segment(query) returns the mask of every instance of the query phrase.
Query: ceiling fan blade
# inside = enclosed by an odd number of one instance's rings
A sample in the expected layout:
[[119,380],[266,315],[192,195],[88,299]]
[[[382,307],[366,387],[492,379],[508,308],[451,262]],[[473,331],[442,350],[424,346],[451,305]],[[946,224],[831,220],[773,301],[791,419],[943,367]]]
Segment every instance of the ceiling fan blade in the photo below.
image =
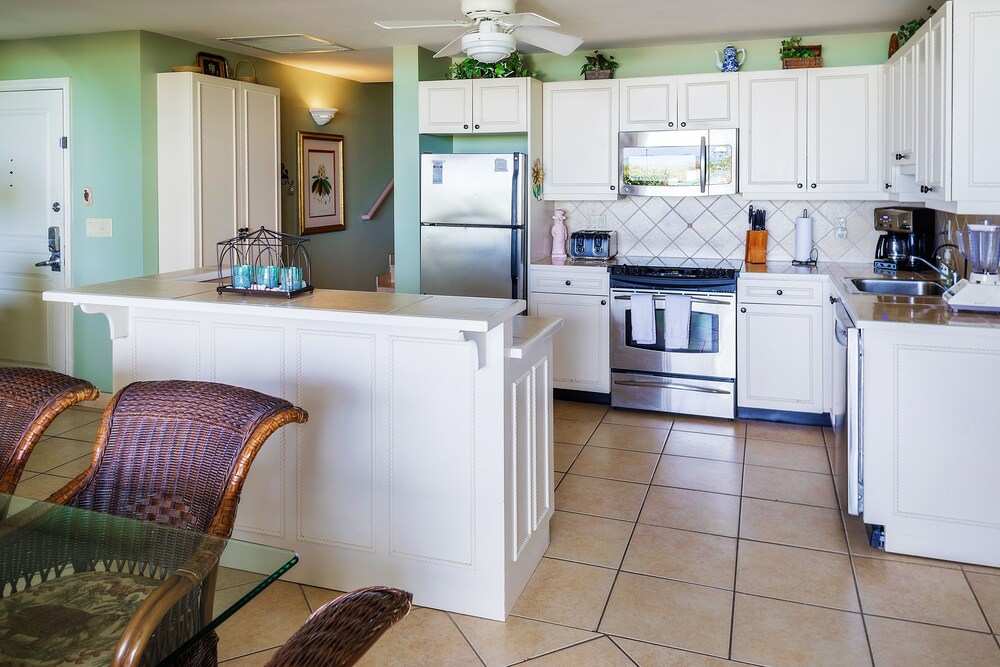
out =
[[559,27],[559,23],[535,13],[527,12],[523,13],[517,13],[501,16],[497,20],[510,26],[526,26],[549,27]]
[[568,56],[578,48],[583,42],[582,38],[532,26],[516,27],[512,34],[518,40],[533,45],[562,56]]
[[374,23],[380,27],[387,29],[416,28],[453,27],[471,27],[473,23],[461,20],[450,20],[443,19],[439,20],[395,20],[375,21]]
[[462,39],[465,35],[464,33],[450,42],[435,54],[434,57],[449,57],[454,56],[462,52]]

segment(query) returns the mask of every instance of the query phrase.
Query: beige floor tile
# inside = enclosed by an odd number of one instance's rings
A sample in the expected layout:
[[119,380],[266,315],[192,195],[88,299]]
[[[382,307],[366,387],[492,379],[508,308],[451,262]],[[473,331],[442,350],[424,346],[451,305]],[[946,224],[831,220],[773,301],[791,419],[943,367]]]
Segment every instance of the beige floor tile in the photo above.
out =
[[598,639],[531,660],[522,664],[534,667],[580,667],[584,665],[590,666],[613,667],[634,667],[632,662],[607,636]]
[[742,421],[719,419],[715,418],[678,415],[674,417],[673,430],[676,430],[743,438],[746,434],[746,422]]
[[822,428],[815,426],[758,421],[749,421],[747,427],[747,439],[788,442],[818,446],[825,446]]
[[746,540],[740,540],[736,579],[736,591],[743,593],[795,602],[799,602],[859,613],[860,607],[850,557],[846,555]]
[[550,544],[545,556],[605,567],[616,568],[620,565],[635,524],[629,522],[561,511],[555,511],[550,524]]
[[48,474],[69,478],[74,478],[89,467],[92,459],[92,455],[88,454],[51,469]]
[[640,523],[733,537],[738,536],[739,526],[740,498],[735,496],[667,487],[651,486],[639,519]]
[[558,472],[554,474],[554,480],[553,489],[557,488],[565,476],[565,473]]
[[865,618],[875,662],[878,667],[937,667],[945,665],[959,667],[983,667],[1000,665],[1000,651],[992,635],[885,618],[866,616]]
[[311,611],[314,611],[323,605],[343,595],[346,592],[331,589],[302,585],[301,587]]
[[818,447],[793,443],[748,439],[746,443],[746,464],[827,474],[831,472],[826,450]]
[[93,448],[93,442],[84,442],[58,437],[47,437],[36,443],[24,469],[36,472],[46,472],[73,460],[92,454]]
[[584,448],[568,471],[573,474],[649,484],[659,459],[658,454],[594,446],[590,445]]
[[636,426],[602,423],[597,429],[589,442],[590,445],[655,453],[658,454],[662,451],[664,442],[669,432],[668,429],[649,428]]
[[277,653],[278,649],[272,649],[228,660],[222,661],[218,664],[228,667],[263,667],[272,656]]
[[742,487],[743,465],[739,463],[670,455],[662,455],[653,479],[653,484],[735,495],[740,495]]
[[682,431],[674,429],[667,440],[663,453],[674,455],[719,460],[742,463],[744,459],[744,442],[743,438]]
[[573,462],[582,450],[584,446],[566,443],[554,442],[554,468],[556,472],[564,472],[568,471]]
[[525,587],[510,613],[515,615],[591,631],[596,630],[615,579],[615,570],[551,559],[543,558]]
[[971,572],[966,571],[966,577],[972,587],[978,601],[984,612],[993,632],[1000,633],[1000,576]]
[[640,410],[636,410],[621,408],[611,408],[603,418],[603,423],[607,423],[665,429],[669,429],[673,422],[673,416],[668,413],[655,412]]
[[216,583],[216,591],[219,591],[237,586],[245,586],[248,584],[256,584],[262,579],[260,574],[227,567],[219,567]]
[[44,500],[70,482],[72,478],[45,474],[30,475],[32,474],[23,475],[15,490],[15,495],[36,500]]
[[398,623],[387,631],[357,663],[358,667],[387,667],[391,666],[424,667],[475,667],[483,664],[447,613],[427,608],[414,608]]
[[560,400],[554,401],[554,416],[558,418],[588,421],[600,421],[610,409],[610,405],[588,403]]
[[555,504],[557,509],[629,521],[635,521],[638,515],[648,488],[647,485],[567,474],[560,483],[555,493]]
[[953,569],[961,569],[962,565],[956,562],[931,559],[903,554],[887,552],[882,549],[875,549],[870,546],[869,537],[865,528],[862,517],[855,516],[845,513],[841,513],[846,527],[850,551],[853,556],[922,564]]
[[595,421],[585,421],[556,418],[554,420],[554,438],[555,442],[565,443],[577,445],[585,445],[598,426],[599,422]]
[[962,571],[915,564],[864,558],[856,558],[854,564],[862,606],[866,615],[875,615],[987,632],[989,627]]
[[667,647],[618,637],[614,637],[613,641],[640,667],[723,667],[738,664],[731,661]]
[[621,568],[626,571],[732,590],[736,563],[737,541],[733,538],[642,524],[637,524]]
[[1000,576],[1000,568],[980,565],[965,563],[960,564],[960,566],[964,571],[991,575]]
[[[219,637],[218,656],[221,661],[281,646],[308,618],[310,610],[299,584],[278,581],[271,584],[221,625],[217,630]],[[231,587],[216,593],[216,606],[231,604],[251,589],[252,585]]]
[[740,525],[740,538],[847,553],[847,546],[840,511],[832,509],[748,498],[743,498]]
[[817,506],[833,509],[839,509],[831,475],[775,468],[746,465],[744,471],[744,480],[743,495],[747,497]]
[[85,442],[93,446],[99,429],[99,421],[95,421],[60,433],[51,433],[50,435],[62,438]]
[[501,622],[457,614],[451,614],[452,618],[470,644],[487,667],[503,667],[599,637],[596,633],[576,629],[514,616],[509,616],[505,622]]
[[603,632],[637,640],[658,643],[724,657],[728,654],[732,600],[732,592],[685,583],[625,573],[620,573],[599,629]]
[[779,667],[821,666],[826,667],[858,667],[872,664],[862,618],[860,614],[744,595],[736,593],[733,622],[732,659],[751,663]]
[[[102,412],[72,408],[61,413],[56,418],[45,431],[45,436],[56,436],[84,425],[91,424],[96,424],[102,418]],[[97,428],[95,425],[94,431],[96,437]]]

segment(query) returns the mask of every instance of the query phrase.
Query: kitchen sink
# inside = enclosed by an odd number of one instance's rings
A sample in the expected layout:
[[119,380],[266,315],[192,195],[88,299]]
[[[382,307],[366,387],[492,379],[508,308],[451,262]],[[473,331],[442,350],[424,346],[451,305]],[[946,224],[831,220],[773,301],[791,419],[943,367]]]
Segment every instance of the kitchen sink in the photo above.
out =
[[942,295],[947,287],[936,281],[917,279],[913,280],[901,279],[855,278],[848,278],[849,282],[858,292],[887,295],[936,297]]

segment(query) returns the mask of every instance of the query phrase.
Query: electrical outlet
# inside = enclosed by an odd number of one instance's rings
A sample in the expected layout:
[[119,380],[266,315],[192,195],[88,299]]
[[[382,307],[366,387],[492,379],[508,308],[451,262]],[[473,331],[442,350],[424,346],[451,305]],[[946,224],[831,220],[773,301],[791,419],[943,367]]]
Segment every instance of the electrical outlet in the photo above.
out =
[[847,238],[848,232],[846,225],[846,217],[835,217],[834,220],[835,229],[834,230],[836,239],[843,240]]
[[112,237],[112,218],[86,218],[86,236],[91,237]]
[[606,215],[595,215],[590,215],[589,221],[590,225],[590,229],[597,230],[602,230],[606,229]]

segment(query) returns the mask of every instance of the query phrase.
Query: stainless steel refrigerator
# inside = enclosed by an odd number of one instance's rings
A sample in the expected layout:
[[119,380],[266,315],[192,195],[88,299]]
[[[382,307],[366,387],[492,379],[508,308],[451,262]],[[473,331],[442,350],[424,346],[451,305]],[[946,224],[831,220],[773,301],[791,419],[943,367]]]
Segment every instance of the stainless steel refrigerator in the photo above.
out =
[[524,153],[500,154],[425,154],[421,156],[421,202],[420,206],[421,292],[428,294],[510,298],[525,299],[525,214],[527,207],[527,161]]

